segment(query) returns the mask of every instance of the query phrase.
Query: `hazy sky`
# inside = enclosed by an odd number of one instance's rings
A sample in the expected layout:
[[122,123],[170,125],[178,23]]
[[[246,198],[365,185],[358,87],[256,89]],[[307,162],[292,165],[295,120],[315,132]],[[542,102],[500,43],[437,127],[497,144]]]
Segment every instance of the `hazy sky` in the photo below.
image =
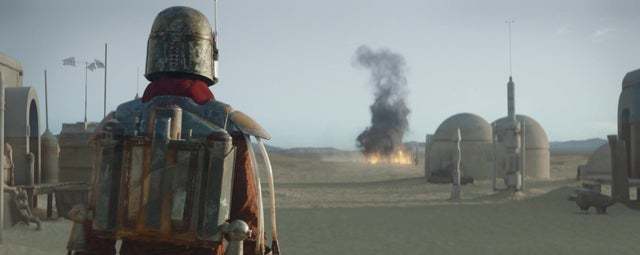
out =
[[[217,98],[252,116],[273,134],[273,146],[332,146],[342,148],[354,148],[356,135],[369,124],[369,106],[372,96],[366,71],[354,67],[352,59],[355,49],[363,43],[375,48],[386,47],[405,56],[408,66],[410,129],[407,140],[424,140],[425,133],[432,133],[445,118],[459,112],[474,112],[490,122],[506,114],[506,85],[508,73],[506,20],[513,17],[513,69],[516,86],[516,111],[533,117],[541,123],[552,140],[563,140],[602,137],[615,131],[617,101],[624,73],[640,67],[640,0],[545,1],[429,1],[327,0],[319,1],[279,0],[269,1],[219,0],[220,48],[220,83],[211,88]],[[42,71],[46,68],[49,74],[50,124],[53,132],[59,132],[62,123],[81,121],[83,116],[83,69],[61,66],[61,59],[71,56],[89,59],[102,59],[104,43],[109,43],[109,109],[134,97],[136,90],[136,68],[144,69],[147,37],[155,15],[164,8],[175,5],[187,5],[198,9],[213,20],[213,1],[180,1],[0,0],[0,51],[21,61],[25,70],[25,83],[37,89],[44,109],[44,88]],[[89,120],[98,121],[102,116],[102,71],[89,74]],[[148,82],[140,75],[140,93]]]

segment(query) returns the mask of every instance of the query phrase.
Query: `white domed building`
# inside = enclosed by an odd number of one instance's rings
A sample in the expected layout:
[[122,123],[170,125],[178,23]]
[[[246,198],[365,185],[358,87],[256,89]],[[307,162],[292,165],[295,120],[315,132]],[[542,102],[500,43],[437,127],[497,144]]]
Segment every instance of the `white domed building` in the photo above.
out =
[[[526,178],[543,179],[550,178],[550,154],[548,137],[545,131],[539,123],[533,118],[523,115],[516,115],[516,120],[522,124],[524,121],[524,138],[523,140],[525,149],[524,168],[524,174]],[[496,149],[496,164],[498,176],[503,176],[506,172],[505,165],[503,161],[506,157],[502,143],[510,124],[509,117],[504,117],[493,122],[494,132],[497,144]]]
[[456,145],[452,140],[457,134],[457,129],[461,129],[461,149],[462,153],[461,162],[461,168],[462,176],[477,179],[481,179],[490,177],[493,167],[492,138],[492,129],[490,124],[486,120],[479,116],[471,113],[461,113],[452,116],[442,122],[430,140],[427,150],[428,160],[426,164],[425,173],[428,179],[434,173],[448,172],[453,166],[453,158],[456,152]]
[[[462,113],[454,115],[447,119],[439,126],[434,135],[428,135],[426,143],[425,174],[429,182],[445,182],[453,168],[453,161],[456,150],[453,138],[457,133],[457,129],[461,129],[461,171],[463,177],[470,177],[474,179],[487,179],[493,177],[500,179],[504,179],[509,171],[514,171],[512,164],[506,164],[509,158],[513,159],[514,155],[507,152],[517,145],[518,138],[524,145],[524,157],[517,155],[520,165],[517,169],[523,170],[524,177],[536,179],[545,179],[550,178],[550,154],[548,136],[540,124],[533,118],[515,113],[515,84],[510,76],[507,85],[507,99],[508,116],[497,120],[490,124],[480,116],[470,113]],[[514,134],[517,123],[524,124],[524,134]]]

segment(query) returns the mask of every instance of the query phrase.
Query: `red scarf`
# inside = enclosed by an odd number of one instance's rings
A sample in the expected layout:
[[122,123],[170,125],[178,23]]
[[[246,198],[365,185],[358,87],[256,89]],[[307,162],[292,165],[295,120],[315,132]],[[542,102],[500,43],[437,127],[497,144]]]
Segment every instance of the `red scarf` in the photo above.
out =
[[194,100],[198,104],[202,105],[210,101],[214,100],[214,95],[209,89],[206,82],[196,79],[174,78],[161,78],[161,79],[153,81],[146,87],[142,98],[142,102],[147,102],[157,96],[163,96],[167,95],[188,97]]

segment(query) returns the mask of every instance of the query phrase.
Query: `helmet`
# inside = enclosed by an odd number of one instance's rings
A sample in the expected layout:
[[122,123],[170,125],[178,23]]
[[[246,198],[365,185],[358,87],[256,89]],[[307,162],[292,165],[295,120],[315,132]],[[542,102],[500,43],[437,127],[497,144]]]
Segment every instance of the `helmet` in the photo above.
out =
[[148,40],[145,77],[151,81],[155,80],[162,74],[180,74],[204,79],[210,87],[217,82],[216,71],[216,65],[218,53],[211,27],[206,17],[200,12],[192,8],[179,6],[168,8],[160,12],[155,19]]

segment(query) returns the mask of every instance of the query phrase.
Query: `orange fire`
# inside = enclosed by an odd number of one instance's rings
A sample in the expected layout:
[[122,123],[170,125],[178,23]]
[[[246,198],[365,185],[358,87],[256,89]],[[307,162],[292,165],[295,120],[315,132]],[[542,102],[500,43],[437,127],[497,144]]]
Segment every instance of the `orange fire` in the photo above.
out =
[[382,155],[378,153],[371,154],[366,156],[366,159],[369,164],[380,164],[378,163],[396,164],[405,165],[412,164],[412,158],[410,153],[406,153],[403,149],[398,149],[392,154],[388,156]]

